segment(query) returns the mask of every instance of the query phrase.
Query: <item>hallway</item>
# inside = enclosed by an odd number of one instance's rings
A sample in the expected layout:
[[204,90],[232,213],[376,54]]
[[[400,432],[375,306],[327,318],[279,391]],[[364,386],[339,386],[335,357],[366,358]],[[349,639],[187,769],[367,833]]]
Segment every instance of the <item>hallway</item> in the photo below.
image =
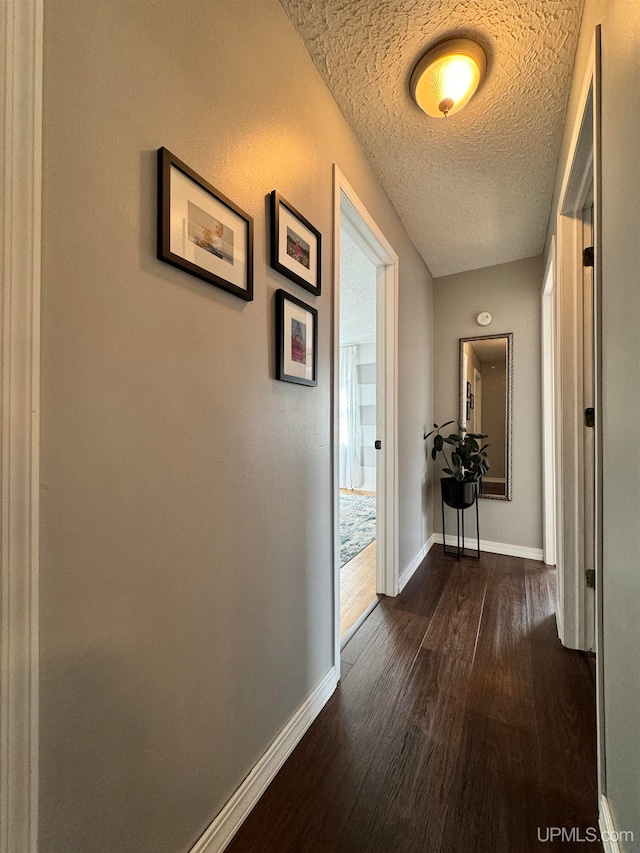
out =
[[[366,853],[498,853],[573,849],[573,842],[546,842],[549,827],[580,828],[582,838],[597,822],[594,685],[588,656],[563,648],[557,638],[554,611],[555,570],[535,561],[484,553],[480,562],[445,558],[436,545],[398,599],[384,599],[342,652],[342,683],[228,848],[231,853]],[[581,850],[602,850],[599,841],[579,844]]]

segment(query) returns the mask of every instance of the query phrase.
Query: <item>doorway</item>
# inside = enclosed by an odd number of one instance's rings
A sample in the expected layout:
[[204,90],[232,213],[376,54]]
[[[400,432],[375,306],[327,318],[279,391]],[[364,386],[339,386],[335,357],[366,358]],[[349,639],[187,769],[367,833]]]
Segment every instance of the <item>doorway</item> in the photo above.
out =
[[377,266],[362,248],[362,241],[342,221],[340,230],[339,417],[339,522],[340,548],[340,634],[343,638],[377,599],[376,582],[376,541],[377,421],[376,417],[377,365]]
[[396,338],[398,257],[338,168],[334,166],[334,243],[335,247],[333,429],[334,467],[334,553],[335,661],[338,668],[340,650],[376,605],[380,595],[397,595],[398,589],[397,505],[397,395],[397,345]]

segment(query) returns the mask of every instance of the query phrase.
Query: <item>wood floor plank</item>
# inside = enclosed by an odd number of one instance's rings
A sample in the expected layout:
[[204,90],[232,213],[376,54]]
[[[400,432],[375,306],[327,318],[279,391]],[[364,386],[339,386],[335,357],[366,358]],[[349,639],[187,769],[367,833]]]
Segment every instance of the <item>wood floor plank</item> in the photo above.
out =
[[[585,829],[597,826],[594,684],[588,657],[562,647],[557,637],[554,615],[554,572],[538,562],[485,554],[480,562],[450,560],[435,549],[396,600],[384,598],[343,651],[344,680],[227,849],[232,853],[543,853],[564,853],[567,842],[543,843],[538,836],[551,826]],[[600,843],[580,845],[582,851],[602,851]]]
[[512,853],[545,850],[545,846],[538,841],[537,826],[546,827],[546,812],[536,755],[537,734],[524,727],[513,726],[470,711],[466,717],[460,751],[457,760],[456,776],[453,785],[457,793],[448,811],[441,853],[458,853],[463,850],[473,850],[482,853],[493,851],[508,851]]
[[453,797],[452,783],[465,713],[467,686],[471,665],[459,659],[440,656],[434,652],[422,649],[419,653],[410,676],[400,697],[393,728],[381,744],[356,801],[338,846],[338,850],[357,850],[363,853],[385,853],[390,850],[407,852],[438,853],[441,847],[447,806]]
[[371,603],[376,599],[376,544],[374,540],[340,569],[340,636],[344,636],[352,627]]
[[473,561],[463,559],[453,568],[436,610],[431,620],[422,644],[424,648],[469,662],[473,661],[485,596],[487,583],[486,572]]
[[570,827],[584,825],[597,826],[597,781],[593,771],[596,761],[596,720],[594,683],[591,666],[587,655],[567,649],[558,642],[554,610],[555,594],[555,571],[539,564],[527,564],[525,570],[529,625],[531,644],[533,685],[537,729],[545,735],[541,740],[541,759],[546,770],[545,787],[549,825]]
[[345,682],[344,681],[353,667],[353,664],[347,663],[341,659],[340,666],[340,676],[341,682]]
[[470,685],[469,706],[471,711],[511,725],[524,725],[532,729],[536,726],[527,602],[524,573],[513,569],[509,572],[502,571],[495,561],[490,561],[483,615],[476,648],[476,658]]
[[349,817],[352,808],[396,707],[398,699],[413,665],[424,632],[425,620],[413,614],[397,612],[381,603],[376,609],[382,608],[386,618],[358,658],[357,664],[336,692],[314,725],[293,753],[228,849],[234,853],[251,849],[259,843],[264,853],[287,853],[312,848],[312,838],[320,845],[336,845]]
[[393,606],[397,609],[423,616],[429,619],[433,616],[456,562],[443,554],[442,546],[434,546],[401,593],[393,601]]
[[451,573],[456,562],[443,555],[441,547],[435,547],[430,553],[411,579],[401,594],[395,598],[385,598],[383,607],[378,606],[359,629],[342,651],[341,659],[354,664],[361,652],[388,620],[390,609],[403,611],[421,617],[425,620],[425,629],[436,610]]

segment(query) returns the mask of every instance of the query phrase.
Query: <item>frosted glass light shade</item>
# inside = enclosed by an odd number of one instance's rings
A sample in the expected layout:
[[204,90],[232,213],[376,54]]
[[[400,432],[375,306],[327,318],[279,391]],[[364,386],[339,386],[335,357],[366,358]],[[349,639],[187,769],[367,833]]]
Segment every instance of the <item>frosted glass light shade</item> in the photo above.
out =
[[411,95],[418,106],[429,115],[435,117],[444,117],[452,115],[464,107],[472,97],[481,81],[486,69],[486,56],[481,46],[470,39],[452,39],[437,45],[426,53],[417,64],[412,74],[410,84]]

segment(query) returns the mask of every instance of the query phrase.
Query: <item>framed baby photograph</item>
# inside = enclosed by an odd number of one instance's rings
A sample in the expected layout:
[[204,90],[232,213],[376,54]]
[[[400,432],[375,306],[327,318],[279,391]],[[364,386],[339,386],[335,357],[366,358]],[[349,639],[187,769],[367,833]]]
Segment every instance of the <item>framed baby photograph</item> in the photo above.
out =
[[253,300],[253,219],[192,169],[163,147],[158,150],[158,229],[157,258],[248,301]]
[[275,190],[270,193],[271,211],[271,267],[315,295],[321,295],[321,233]]
[[276,293],[276,379],[283,381],[312,386],[317,386],[317,376],[318,354],[317,347],[318,311],[280,288]]

